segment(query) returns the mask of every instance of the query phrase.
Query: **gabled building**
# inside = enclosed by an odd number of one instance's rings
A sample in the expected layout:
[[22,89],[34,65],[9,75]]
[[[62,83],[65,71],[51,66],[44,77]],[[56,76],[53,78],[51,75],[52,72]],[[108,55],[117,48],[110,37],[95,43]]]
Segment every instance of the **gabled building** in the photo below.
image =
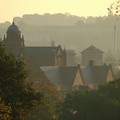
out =
[[65,51],[63,51],[60,45],[58,46],[51,46],[45,47],[47,46],[43,47],[38,46],[40,47],[25,47],[24,51],[24,55],[27,61],[33,65],[36,66],[64,66],[65,64]]
[[79,89],[79,88],[84,86],[85,85],[84,82],[81,70],[79,64],[78,66],[74,66],[58,67],[40,67],[41,69],[49,80],[58,87],[59,90],[64,90],[64,91],[66,90]]
[[62,77],[61,84],[61,88],[66,90],[75,89],[79,89],[80,87],[85,85],[84,82],[82,74],[82,72],[79,65],[77,66],[72,66],[64,67],[60,67],[60,72]]
[[94,65],[93,61],[90,61],[88,66],[87,66],[84,68],[82,68],[82,73],[85,84],[86,85],[93,89],[97,89],[99,85],[104,84],[110,83],[109,82],[114,80],[114,76],[111,64],[107,65],[106,64],[98,66],[96,65]]
[[44,73],[47,78],[55,85],[56,85],[59,90],[67,91],[70,90],[78,90],[86,88],[97,89],[99,85],[103,85],[108,83],[114,80],[114,76],[113,71],[111,65],[106,65],[106,64],[98,66],[93,64],[93,61],[90,61],[88,66],[81,68],[80,65],[76,66],[68,66],[64,67],[54,66],[43,66],[39,68],[44,72]]
[[101,50],[97,48],[92,45],[91,46],[81,52],[81,55],[82,65],[86,65],[84,66],[89,65],[89,61],[94,61],[94,64],[97,65],[102,65],[103,63],[103,53],[105,53]]

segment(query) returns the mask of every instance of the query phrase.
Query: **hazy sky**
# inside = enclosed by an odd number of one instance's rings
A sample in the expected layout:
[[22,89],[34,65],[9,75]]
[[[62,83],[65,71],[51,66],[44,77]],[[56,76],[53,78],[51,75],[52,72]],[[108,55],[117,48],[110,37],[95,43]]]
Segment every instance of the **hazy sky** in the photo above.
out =
[[117,0],[0,0],[0,22],[9,21],[11,22],[13,18],[13,17],[20,16],[20,17],[24,14],[32,14],[39,13],[37,14],[52,13],[63,13],[67,12],[73,14],[71,15],[86,16],[100,16],[107,15],[108,12],[107,9],[111,4],[113,2]]

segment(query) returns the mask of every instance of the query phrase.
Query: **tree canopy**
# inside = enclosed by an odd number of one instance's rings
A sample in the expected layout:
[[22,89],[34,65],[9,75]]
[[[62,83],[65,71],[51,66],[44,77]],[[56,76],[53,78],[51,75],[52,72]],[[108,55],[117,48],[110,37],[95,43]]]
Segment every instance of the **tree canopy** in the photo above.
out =
[[24,117],[32,108],[35,104],[35,103],[41,99],[41,97],[40,93],[35,93],[33,89],[29,86],[24,84],[24,82],[27,76],[27,71],[26,66],[24,62],[20,57],[16,58],[12,55],[7,55],[5,52],[5,51],[4,47],[2,43],[0,43],[0,97],[3,102],[4,100],[4,104],[11,107],[11,115],[13,120],[18,120]]
[[108,85],[102,85],[98,90],[90,91],[83,91],[85,92],[78,91],[74,91],[70,93],[68,93],[64,101],[61,106],[60,111],[60,119],[63,120],[99,120],[119,120],[120,118],[120,83],[120,79],[118,79],[114,81],[109,83]]
[[12,120],[12,118],[11,114],[12,110],[10,106],[5,105],[3,101],[0,100],[0,120]]

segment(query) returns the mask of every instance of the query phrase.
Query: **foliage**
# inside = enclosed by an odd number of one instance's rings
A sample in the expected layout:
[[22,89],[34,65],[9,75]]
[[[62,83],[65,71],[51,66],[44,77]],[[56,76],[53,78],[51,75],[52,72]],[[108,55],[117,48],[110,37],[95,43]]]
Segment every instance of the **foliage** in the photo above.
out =
[[34,109],[33,110],[30,114],[26,116],[25,120],[40,120],[38,119],[43,120],[58,120],[58,107],[59,107],[58,105],[61,100],[61,93],[58,92],[60,91],[57,91],[56,87],[47,79],[41,70],[36,68],[31,68],[30,66],[29,71],[30,69],[27,81],[27,83],[33,82],[30,84],[32,84],[32,88],[37,92],[39,92],[43,94],[43,96],[41,100],[41,104],[40,104]]
[[110,7],[107,9],[114,14],[119,15],[120,11],[120,0],[115,1],[117,2],[112,3]]
[[12,110],[10,106],[6,106],[3,101],[2,102],[0,98],[0,120],[12,120],[12,118],[11,114]]
[[111,82],[107,85],[103,85],[99,87],[99,91],[98,89],[99,94],[101,94],[110,98],[114,98],[115,99],[119,102],[120,102],[120,78],[117,79]]
[[27,71],[26,66],[22,59],[20,57],[16,58],[12,55],[6,55],[4,47],[1,42],[0,47],[0,82],[0,94],[1,100],[5,102],[5,105],[10,106],[11,106],[12,112],[11,114],[14,120],[18,120],[22,118],[24,116],[30,111],[37,101],[38,99],[39,101],[41,97],[39,93],[34,93],[33,89],[29,86],[24,84],[24,80],[26,79],[27,75]]
[[[20,57],[16,58],[12,55],[9,55],[5,54],[5,50],[3,45],[1,43],[0,46],[0,55],[1,53],[0,60],[0,97],[3,102],[4,100],[4,104],[9,111],[10,108],[10,114],[13,120],[29,119],[30,120],[40,120],[38,119],[45,120],[57,120],[58,118],[58,114],[57,107],[56,107],[60,100],[61,99],[59,93],[54,85],[49,82],[49,81],[44,75],[40,69],[37,69],[27,65],[25,63]],[[3,108],[0,109],[4,110]]]
[[120,97],[119,93],[120,87],[120,80],[115,80],[107,85],[101,86],[100,87],[98,90],[94,91],[88,91],[84,92],[78,91],[74,91],[71,93],[67,94],[67,95],[64,101],[61,106],[60,111],[61,111],[60,116],[60,120],[96,120],[119,120],[120,118]]

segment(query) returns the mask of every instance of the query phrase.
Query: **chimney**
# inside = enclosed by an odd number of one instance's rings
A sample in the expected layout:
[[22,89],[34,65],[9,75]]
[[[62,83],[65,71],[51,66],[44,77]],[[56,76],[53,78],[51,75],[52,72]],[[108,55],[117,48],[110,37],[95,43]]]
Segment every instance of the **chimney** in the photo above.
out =
[[52,48],[53,47],[55,47],[55,42],[53,40],[51,43]]
[[94,66],[94,61],[92,60],[89,61],[89,65],[90,67]]
[[106,63],[104,63],[104,66],[106,66]]

